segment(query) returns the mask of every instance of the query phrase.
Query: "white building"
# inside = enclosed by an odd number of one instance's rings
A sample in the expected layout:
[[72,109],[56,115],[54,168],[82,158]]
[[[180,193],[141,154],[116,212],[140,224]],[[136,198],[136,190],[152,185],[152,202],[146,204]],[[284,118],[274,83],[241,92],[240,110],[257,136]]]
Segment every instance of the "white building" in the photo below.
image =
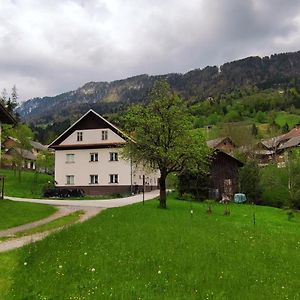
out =
[[48,146],[55,150],[55,177],[56,187],[73,189],[78,188],[84,190],[86,194],[93,195],[127,192],[136,192],[141,190],[143,185],[143,176],[145,176],[145,184],[146,190],[157,189],[158,181],[158,172],[152,172],[148,171],[142,167],[137,168],[128,160],[122,158],[122,148],[130,138],[116,127],[94,111],[90,110],[84,115]]

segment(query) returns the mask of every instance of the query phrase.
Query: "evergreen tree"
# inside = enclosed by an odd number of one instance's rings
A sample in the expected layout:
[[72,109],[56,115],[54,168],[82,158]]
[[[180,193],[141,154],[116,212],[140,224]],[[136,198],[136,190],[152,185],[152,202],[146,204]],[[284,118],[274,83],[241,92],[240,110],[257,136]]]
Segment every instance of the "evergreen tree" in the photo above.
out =
[[256,125],[254,124],[256,123],[253,123],[251,128],[251,132],[254,137],[256,137],[258,133],[258,129]]

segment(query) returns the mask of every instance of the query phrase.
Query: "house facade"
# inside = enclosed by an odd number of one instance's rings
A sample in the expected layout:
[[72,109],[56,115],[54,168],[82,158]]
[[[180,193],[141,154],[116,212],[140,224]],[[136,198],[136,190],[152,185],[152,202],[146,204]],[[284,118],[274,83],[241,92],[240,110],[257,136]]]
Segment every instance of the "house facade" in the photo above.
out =
[[144,180],[146,190],[156,189],[158,185],[158,172],[149,170],[141,166],[138,167],[122,157],[122,148],[131,138],[128,136],[93,110],[90,110],[77,121],[53,142],[48,146],[55,150],[55,180],[57,188],[82,189],[88,195],[95,195],[128,192],[137,192],[142,190]]

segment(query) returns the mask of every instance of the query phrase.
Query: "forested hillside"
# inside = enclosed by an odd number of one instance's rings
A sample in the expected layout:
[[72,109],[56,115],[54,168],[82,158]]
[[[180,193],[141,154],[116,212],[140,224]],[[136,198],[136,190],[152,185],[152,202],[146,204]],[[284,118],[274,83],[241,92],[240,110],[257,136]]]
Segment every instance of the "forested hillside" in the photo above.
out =
[[299,52],[278,54],[263,58],[257,57],[250,57],[240,60],[226,63],[219,68],[215,66],[202,69],[196,69],[184,74],[175,73],[157,76],[141,75],[122,80],[110,82],[91,82],[76,90],[52,97],[35,98],[23,103],[17,110],[23,120],[30,124],[32,128],[36,131],[43,142],[47,142],[89,109],[93,109],[101,114],[109,114],[117,123],[119,120],[116,114],[125,109],[129,104],[138,102],[147,103],[147,94],[155,81],[159,79],[166,79],[174,90],[187,100],[195,117],[195,127],[216,123],[220,121],[235,122],[249,117],[259,119],[266,118],[265,113],[271,110],[289,110],[294,111],[300,108],[299,94],[300,88],[300,50]]

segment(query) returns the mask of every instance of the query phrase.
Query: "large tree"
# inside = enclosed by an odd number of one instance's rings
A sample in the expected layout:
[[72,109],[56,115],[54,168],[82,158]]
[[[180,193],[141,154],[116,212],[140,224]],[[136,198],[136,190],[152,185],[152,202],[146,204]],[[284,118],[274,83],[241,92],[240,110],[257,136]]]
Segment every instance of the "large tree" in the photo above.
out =
[[150,102],[146,105],[136,105],[131,107],[127,113],[125,119],[126,129],[132,132],[134,136],[134,141],[129,142],[124,152],[137,164],[142,163],[149,166],[158,168],[160,172],[160,208],[166,208],[166,179],[169,173],[180,173],[188,169],[201,169],[205,168],[209,151],[204,138],[199,131],[192,130],[191,118],[189,114],[185,103],[175,92],[171,91],[170,87],[166,81],[156,81],[148,96]]

